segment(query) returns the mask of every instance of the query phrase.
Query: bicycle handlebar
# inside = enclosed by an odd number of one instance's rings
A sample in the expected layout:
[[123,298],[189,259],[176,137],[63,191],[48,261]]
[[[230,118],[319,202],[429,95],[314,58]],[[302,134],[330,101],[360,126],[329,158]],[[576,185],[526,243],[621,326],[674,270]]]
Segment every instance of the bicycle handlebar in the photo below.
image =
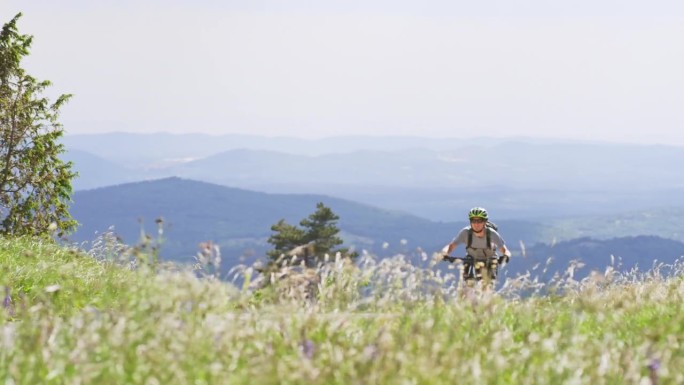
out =
[[[456,260],[460,260],[464,262],[475,262],[476,260],[473,256],[467,255],[463,257],[454,256],[446,255],[442,255],[443,261],[447,261],[453,264]],[[486,259],[491,261],[496,260],[498,264],[502,264],[502,260],[505,260],[505,256],[493,255],[495,256],[493,256]]]

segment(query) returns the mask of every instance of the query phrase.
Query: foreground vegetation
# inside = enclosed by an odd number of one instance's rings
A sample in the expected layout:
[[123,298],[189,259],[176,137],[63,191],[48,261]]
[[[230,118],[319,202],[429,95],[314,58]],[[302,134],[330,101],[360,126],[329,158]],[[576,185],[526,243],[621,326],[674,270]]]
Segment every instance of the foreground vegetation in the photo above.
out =
[[262,290],[253,289],[263,280],[246,267],[236,273],[245,281],[240,287],[193,272],[120,260],[125,252],[110,246],[91,251],[90,255],[30,239],[0,239],[0,282],[7,294],[0,318],[0,377],[13,384],[125,384],[259,384],[282,383],[345,384],[354,383],[377,384],[493,383],[502,384],[599,384],[684,383],[684,326],[682,265],[670,266],[673,276],[667,278],[661,270],[623,275],[607,272],[577,283],[568,275],[543,285],[525,277],[507,281],[493,293],[463,290],[452,272],[415,268],[400,258],[378,261],[363,255],[355,267],[339,259],[318,270],[272,276],[275,283]]

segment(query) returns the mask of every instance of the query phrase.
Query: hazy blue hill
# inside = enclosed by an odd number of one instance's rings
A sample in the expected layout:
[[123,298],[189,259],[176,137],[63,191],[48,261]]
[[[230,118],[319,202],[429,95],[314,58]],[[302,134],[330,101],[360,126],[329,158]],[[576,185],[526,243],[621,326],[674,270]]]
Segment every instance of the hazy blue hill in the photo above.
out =
[[141,172],[127,168],[86,151],[75,150],[71,150],[62,155],[63,160],[73,162],[73,170],[80,174],[73,180],[72,186],[75,190],[90,189],[98,187],[129,182],[140,180],[144,178]]
[[170,244],[166,246],[174,260],[193,255],[199,242],[211,239],[231,249],[241,239],[246,246],[259,246],[271,233],[270,226],[282,218],[294,224],[315,210],[315,204],[321,200],[341,216],[340,227],[349,235],[363,239],[368,238],[385,237],[374,242],[397,242],[403,238],[420,240],[420,235],[431,235],[430,241],[435,241],[434,227],[438,225],[414,216],[379,209],[339,199],[315,195],[282,195],[261,193],[176,178],[170,178],[77,192],[73,198],[72,214],[82,225],[77,237],[78,241],[92,239],[96,231],[104,231],[112,224],[127,243],[136,243],[140,232],[139,218],[143,219],[148,232],[154,233],[153,221],[159,217],[163,217],[167,226],[166,235]]
[[239,185],[245,187],[263,186],[270,190],[284,186],[300,186],[297,191],[316,190],[324,186],[337,186],[341,185],[354,186],[401,186],[434,182],[435,176],[441,172],[449,172],[443,163],[436,162],[437,154],[425,151],[395,152],[359,151],[351,153],[318,155],[313,156],[288,154],[279,152],[240,149],[229,151],[167,169],[167,174],[227,185]]
[[[439,183],[442,187],[481,188],[497,186],[529,190],[534,189],[608,191],[628,188],[632,190],[683,189],[684,183],[679,176],[679,165],[684,163],[684,148],[675,146],[611,144],[481,138],[477,139],[401,137],[339,137],[311,140],[293,138],[232,135],[213,136],[202,134],[144,134],[110,133],[111,134],[65,136],[63,140],[69,150],[88,151],[108,160],[125,165],[135,164],[147,168],[169,168],[163,175],[177,175],[197,179],[196,175],[219,175],[236,166],[255,184],[266,184],[273,175],[289,174],[302,183],[316,181],[322,176],[333,181],[340,179],[363,184],[373,175],[376,185],[410,185],[414,183]],[[334,171],[326,174],[320,170],[333,167]],[[357,174],[357,179],[344,177]]]
[[[200,158],[226,151],[237,149],[249,149],[280,152],[303,155],[316,155],[332,153],[345,153],[363,150],[380,151],[401,151],[418,148],[437,150],[445,150],[472,144],[498,143],[502,139],[482,138],[467,139],[455,138],[434,138],[399,136],[343,136],[315,139],[305,139],[289,137],[270,137],[253,135],[231,134],[222,135],[154,133],[149,134],[117,132],[103,134],[69,135],[64,136],[62,141],[68,148],[82,150],[100,154],[105,158],[125,164],[136,164],[140,166],[149,163],[160,164],[170,159],[193,158]],[[528,139],[536,142],[540,140]]]
[[166,175],[190,178],[214,183],[219,182],[225,185],[239,185],[248,186],[255,180],[262,181],[267,180],[275,183],[287,177],[294,178],[304,178],[310,180],[310,175],[307,170],[311,161],[309,157],[270,151],[237,149],[210,156],[206,158],[171,167],[165,171]]
[[[684,206],[684,186],[679,169],[684,160],[684,147],[655,146],[536,140],[527,138],[511,139],[479,139],[400,137],[338,137],[312,140],[242,135],[213,136],[200,134],[113,134],[66,136],[65,141],[69,149],[81,149],[122,165],[137,165],[128,180],[143,180],[174,176],[272,193],[312,193],[347,199],[382,208],[407,212],[426,218],[449,221],[454,219],[454,215],[475,204],[487,206],[498,218],[535,220],[592,215],[620,214],[626,209],[642,210],[665,206]],[[116,174],[85,167],[81,174],[82,180],[98,180],[91,187],[121,183]]]
[[[69,149],[81,150],[96,153],[105,158],[120,164],[141,169],[156,168],[166,166],[183,160],[201,158],[226,149],[225,141],[217,140],[206,134],[184,134],[180,135],[165,133],[144,134],[117,132],[112,133],[77,135],[66,135],[62,138],[62,142]],[[242,136],[235,136],[234,141],[243,141]]]
[[[166,241],[162,255],[170,259],[188,261],[196,253],[198,243],[211,240],[220,245],[229,264],[233,263],[248,249],[260,255],[270,246],[264,243],[271,233],[270,226],[283,218],[294,225],[314,211],[317,202],[323,202],[340,216],[339,226],[348,245],[386,255],[398,252],[413,252],[420,247],[430,254],[445,245],[466,223],[435,222],[401,212],[384,210],[350,201],[318,195],[268,194],[177,178],[168,178],[76,192],[73,197],[72,216],[83,225],[74,237],[74,241],[88,241],[112,226],[128,245],[138,243],[142,225],[146,232],[154,236],[156,231],[154,220],[164,217]],[[514,246],[519,240],[536,241],[533,237],[540,230],[536,224],[522,221],[504,221],[498,223]],[[390,246],[383,248],[385,242]]]
[[366,151],[308,156],[242,149],[229,151],[167,169],[165,176],[174,175],[226,185],[271,192],[314,193],[335,196],[385,208],[407,211],[420,216],[444,220],[454,218],[448,213],[472,206],[475,199],[503,218],[537,219],[579,215],[620,213],[626,208],[645,209],[665,205],[684,205],[684,188],[676,165],[684,163],[684,149],[658,146],[640,146],[588,144],[546,144],[511,142],[485,146],[477,145],[441,152],[419,149],[392,152]]
[[[552,245],[544,244],[537,244],[526,249],[526,256],[519,261],[514,261],[507,270],[512,274],[521,273],[535,265],[547,266],[547,260],[551,258],[547,273],[542,276],[548,278],[557,272],[565,272],[573,260],[581,261],[585,266],[577,271],[574,279],[579,279],[586,276],[593,270],[604,272],[609,265],[624,272],[637,266],[641,272],[646,271],[653,267],[654,261],[662,263],[671,263],[684,255],[684,243],[677,241],[654,236],[636,236],[632,237],[624,237],[601,240],[585,237],[556,243]],[[540,273],[541,268],[535,272]]]
[[576,238],[591,237],[597,239],[606,239],[638,235],[652,235],[684,242],[684,207],[668,207],[648,210],[631,210],[617,214],[584,216],[553,220],[548,221],[548,225],[541,232],[542,239],[550,241],[554,238],[558,240],[567,240]]
[[159,133],[145,134],[118,132],[111,133],[79,135],[67,135],[61,138],[67,149],[87,151],[98,154],[104,158],[126,166],[142,169],[157,169],[191,160],[204,158],[222,152],[233,149],[248,148],[258,149],[295,148],[307,142],[299,139],[283,138],[270,138],[248,135],[228,135],[218,136],[203,134],[181,134]]
[[[654,145],[557,143],[552,145],[542,145],[517,141],[512,141],[495,147],[497,158],[508,166],[502,170],[501,176],[504,184],[523,179],[528,186],[547,187],[572,190],[580,188],[589,190],[608,191],[628,188],[637,191],[684,187],[684,181],[679,178],[679,165],[684,164],[684,147]],[[492,159],[486,167],[492,168],[498,163]]]

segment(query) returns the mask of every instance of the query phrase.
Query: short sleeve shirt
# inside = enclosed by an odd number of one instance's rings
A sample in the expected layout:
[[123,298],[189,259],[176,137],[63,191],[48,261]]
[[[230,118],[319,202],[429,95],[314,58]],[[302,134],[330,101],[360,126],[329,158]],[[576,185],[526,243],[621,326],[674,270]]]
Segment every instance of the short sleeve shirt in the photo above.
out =
[[[483,237],[479,237],[473,234],[471,248],[467,250],[472,256],[479,257],[490,256],[495,253],[491,252],[505,245],[505,241],[499,233],[493,229],[490,229],[490,233],[491,249],[488,249],[486,235]],[[468,238],[468,233],[470,229],[470,226],[465,226],[458,234],[451,243],[464,244],[467,246]]]

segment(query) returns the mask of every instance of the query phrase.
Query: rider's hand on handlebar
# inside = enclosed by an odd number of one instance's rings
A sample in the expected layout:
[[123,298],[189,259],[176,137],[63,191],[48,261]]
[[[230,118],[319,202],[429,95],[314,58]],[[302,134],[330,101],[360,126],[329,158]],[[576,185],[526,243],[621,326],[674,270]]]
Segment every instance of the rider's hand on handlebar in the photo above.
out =
[[508,263],[510,259],[511,253],[507,248],[504,248],[504,252],[503,255],[500,256],[498,260],[499,264],[500,264],[503,262]]

